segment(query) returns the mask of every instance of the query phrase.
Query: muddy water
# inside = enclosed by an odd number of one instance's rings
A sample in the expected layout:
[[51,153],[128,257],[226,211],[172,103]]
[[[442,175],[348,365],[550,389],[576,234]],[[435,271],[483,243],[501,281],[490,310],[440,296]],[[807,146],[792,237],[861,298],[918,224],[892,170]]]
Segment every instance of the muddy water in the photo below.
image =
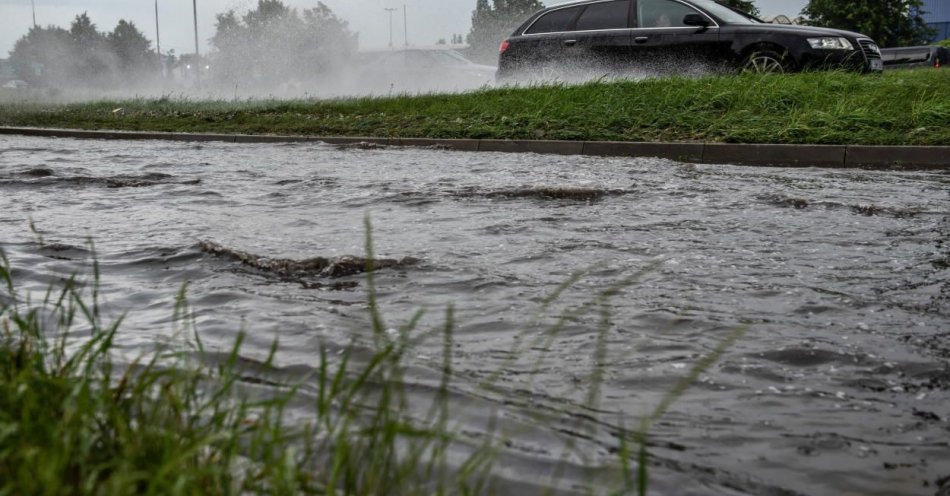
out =
[[[372,220],[379,299],[388,326],[396,328],[422,308],[421,330],[441,326],[448,304],[456,309],[454,403],[459,430],[476,437],[491,416],[511,439],[496,473],[514,494],[526,484],[545,484],[570,453],[557,485],[564,490],[603,485],[619,444],[618,432],[652,410],[696,361],[740,327],[747,330],[651,430],[651,472],[655,494],[854,495],[935,495],[950,468],[950,177],[942,173],[757,168],[684,164],[662,160],[463,153],[413,149],[347,149],[324,145],[257,145],[120,142],[0,137],[0,246],[10,259],[24,296],[39,296],[51,282],[89,268],[91,238],[102,270],[102,295],[108,315],[126,314],[119,346],[134,356],[172,339],[174,296],[185,282],[199,332],[208,345],[226,348],[240,329],[248,331],[247,359],[263,357],[276,336],[283,347],[277,361],[289,371],[309,370],[321,345],[340,346],[368,336],[365,275],[361,273],[366,215]],[[421,385],[440,369],[440,338],[415,347],[411,361]],[[567,312],[573,315],[552,341],[537,341],[511,356],[519,336],[535,339]],[[547,308],[543,301],[577,272],[582,276]],[[588,404],[592,369],[603,379],[596,404]],[[491,374],[500,389],[484,390],[478,385]]]

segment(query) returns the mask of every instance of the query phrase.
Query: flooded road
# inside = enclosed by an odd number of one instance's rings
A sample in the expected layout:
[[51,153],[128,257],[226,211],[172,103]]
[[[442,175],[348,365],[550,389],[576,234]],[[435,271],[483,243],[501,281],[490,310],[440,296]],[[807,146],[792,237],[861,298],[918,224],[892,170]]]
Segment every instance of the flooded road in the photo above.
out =
[[[884,172],[693,165],[661,160],[346,147],[315,144],[257,145],[87,141],[4,136],[0,138],[0,248],[8,255],[23,297],[40,298],[52,282],[90,269],[94,249],[102,271],[101,293],[108,316],[125,315],[118,341],[131,357],[174,339],[174,297],[185,283],[199,334],[208,346],[228,349],[239,330],[247,331],[246,359],[261,359],[279,337],[278,364],[288,370],[312,370],[321,346],[340,347],[371,336],[366,307],[368,284],[351,257],[365,256],[364,218],[371,218],[375,256],[387,260],[376,274],[377,295],[387,327],[398,328],[424,309],[418,330],[440,328],[449,305],[455,307],[453,405],[459,430],[477,436],[490,416],[511,439],[495,474],[516,484],[545,484],[570,451],[558,488],[599,491],[620,446],[618,433],[652,411],[699,359],[740,328],[746,332],[650,429],[652,494],[845,495],[935,495],[950,468],[950,175],[940,172]],[[413,378],[425,385],[441,366],[442,339],[434,338],[412,348]],[[545,300],[576,275],[577,279],[548,306]],[[493,390],[479,386],[489,375],[497,381]],[[590,401],[591,383],[599,384],[597,400]],[[545,331],[560,326],[552,339]]]

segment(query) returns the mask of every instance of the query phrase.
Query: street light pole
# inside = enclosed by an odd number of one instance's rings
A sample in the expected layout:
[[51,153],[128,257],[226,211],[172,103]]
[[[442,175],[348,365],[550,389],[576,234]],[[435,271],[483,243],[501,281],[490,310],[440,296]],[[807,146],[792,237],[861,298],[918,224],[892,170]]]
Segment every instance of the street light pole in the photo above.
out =
[[158,0],[155,0],[155,12],[156,34],[156,49],[159,67],[163,77],[164,75],[164,68],[162,64],[162,59],[160,47],[160,32],[159,27],[158,4]]
[[389,48],[393,49],[393,23],[392,18],[393,20],[393,12],[397,9],[393,8],[385,8],[389,15]]
[[408,34],[407,19],[407,15],[406,4],[403,5],[404,17],[404,46],[408,48],[409,44],[408,43]]
[[198,26],[196,0],[193,0],[194,28],[195,50],[195,62],[194,60],[196,71],[196,85],[200,88],[199,44],[198,33]]

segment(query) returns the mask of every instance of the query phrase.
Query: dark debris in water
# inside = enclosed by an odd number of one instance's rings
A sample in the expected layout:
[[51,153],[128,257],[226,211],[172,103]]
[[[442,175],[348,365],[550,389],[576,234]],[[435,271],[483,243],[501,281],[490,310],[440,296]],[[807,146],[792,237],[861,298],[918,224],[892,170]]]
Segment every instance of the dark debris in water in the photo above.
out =
[[851,207],[851,211],[859,215],[872,216],[878,215],[884,211],[880,208],[873,205],[856,205]]
[[928,336],[910,335],[905,335],[898,338],[902,342],[923,348],[931,354],[939,358],[950,359],[950,333],[942,333]]
[[310,281],[301,281],[301,284],[304,289],[317,289],[333,291],[344,291],[354,289],[360,284],[355,281],[339,281],[328,284]]
[[809,202],[805,199],[789,197],[782,195],[763,195],[758,197],[759,200],[778,207],[800,209],[798,210],[804,209],[809,207]]
[[557,186],[549,187],[542,186],[538,187],[530,187],[484,191],[472,189],[457,193],[462,197],[475,197],[517,199],[525,198],[547,200],[561,200],[592,201],[599,200],[607,196],[616,196],[626,194],[625,190],[618,190],[583,187],[561,187]]
[[779,194],[758,195],[758,200],[777,207],[801,210],[817,206],[822,206],[828,209],[847,209],[856,214],[870,217],[875,216],[888,216],[896,218],[910,218],[919,215],[920,211],[912,209],[903,210],[885,207],[880,207],[872,204],[852,205],[847,205],[835,202],[829,202],[825,201],[816,203],[802,198],[791,197]]
[[51,169],[45,168],[35,168],[27,171],[22,174],[30,177],[49,177],[54,175],[54,173]]
[[302,183],[303,181],[304,180],[296,179],[291,179],[289,180],[281,180],[274,183],[275,185],[280,186]]
[[[201,241],[198,246],[200,251],[216,256],[230,259],[262,271],[274,274],[284,279],[297,281],[303,283],[308,288],[313,289],[334,286],[330,289],[346,289],[345,285],[338,288],[334,285],[315,285],[311,282],[304,281],[305,278],[338,278],[366,272],[368,259],[362,257],[346,256],[332,258],[318,257],[301,260],[262,257],[243,251],[231,249],[211,241]],[[406,257],[402,259],[372,259],[372,265],[374,269],[394,268],[411,266],[417,264],[419,260],[412,257]]]
[[936,484],[939,489],[935,496],[950,496],[950,475],[937,479]]
[[152,186],[160,184],[167,184],[172,183],[184,185],[196,185],[201,183],[200,179],[176,182],[168,180],[173,177],[163,174],[147,174],[146,176],[140,177],[128,177],[118,176],[105,179],[105,185],[110,188],[114,188],[135,187],[133,188]]
[[86,258],[91,253],[87,249],[66,244],[54,243],[49,243],[40,245],[40,253],[49,258],[61,260],[70,260]]
[[880,216],[884,215],[896,218],[909,218],[917,215],[921,212],[914,210],[901,210],[883,207],[879,207],[871,204],[869,205],[854,205],[850,206],[850,209],[853,213],[870,217],[873,216]]
[[162,173],[148,173],[140,176],[128,175],[120,175],[108,177],[73,176],[57,176],[53,170],[45,168],[35,168],[18,175],[31,178],[35,180],[0,179],[0,185],[17,186],[55,186],[59,185],[76,186],[101,186],[109,188],[135,188],[152,186],[164,184],[196,185],[201,183],[200,179],[176,181],[174,176]]
[[787,349],[774,350],[758,353],[754,355],[769,361],[789,366],[806,367],[811,367],[831,363],[843,365],[849,364],[854,365],[859,365],[867,363],[867,356],[856,354],[845,354],[827,350],[807,348],[785,348]]
[[912,411],[912,415],[925,421],[936,422],[943,422],[940,416],[933,412],[920,410],[913,408]]

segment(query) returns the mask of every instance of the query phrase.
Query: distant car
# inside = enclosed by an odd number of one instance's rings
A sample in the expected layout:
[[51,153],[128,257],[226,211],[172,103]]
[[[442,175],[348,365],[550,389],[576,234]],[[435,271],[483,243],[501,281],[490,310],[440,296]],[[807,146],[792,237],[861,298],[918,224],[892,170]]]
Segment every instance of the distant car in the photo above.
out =
[[784,72],[818,68],[846,68],[872,72],[882,71],[883,66],[879,49],[875,41],[862,34],[826,28],[769,24],[710,0],[584,0],[542,9],[531,16],[501,44],[497,76],[500,81],[579,75],[607,76],[640,70],[663,73],[683,73],[698,70],[747,70],[759,72]]
[[477,89],[493,83],[496,69],[492,66],[477,64],[467,59],[455,50],[447,48],[409,48],[403,49],[357,53],[354,70],[357,76],[353,90],[359,93],[388,94],[444,92],[463,91]]
[[946,67],[950,61],[950,49],[945,47],[931,46],[915,46],[911,47],[891,48],[881,49],[883,62],[885,69],[889,69],[923,67]]
[[22,89],[27,88],[31,85],[25,81],[21,80],[9,80],[1,86],[6,89]]

